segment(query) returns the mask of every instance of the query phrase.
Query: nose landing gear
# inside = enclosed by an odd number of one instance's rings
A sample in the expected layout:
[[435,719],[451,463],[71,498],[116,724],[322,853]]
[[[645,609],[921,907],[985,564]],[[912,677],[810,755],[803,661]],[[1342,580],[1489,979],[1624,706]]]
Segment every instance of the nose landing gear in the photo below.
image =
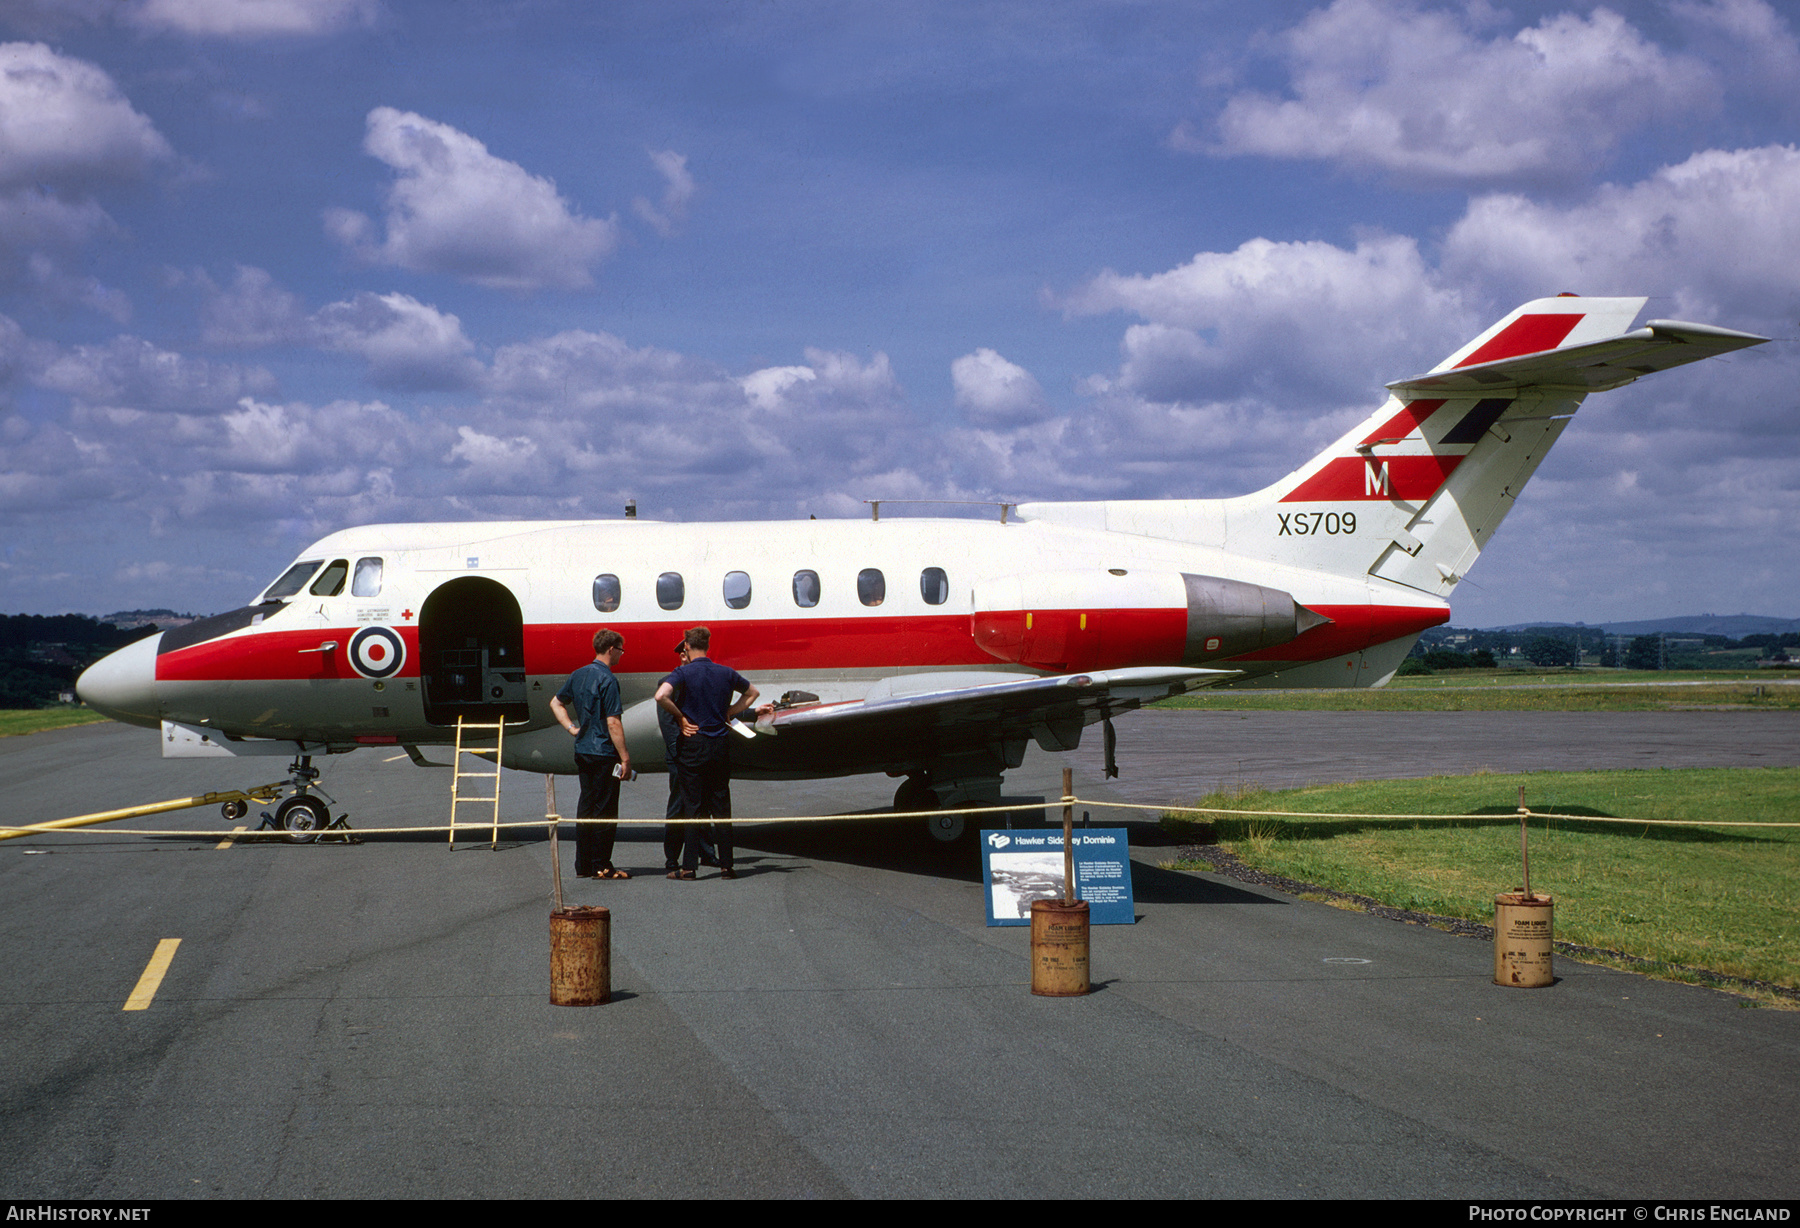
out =
[[[285,832],[290,843],[312,843],[328,832],[349,832],[346,813],[333,822],[330,816],[330,808],[336,801],[316,785],[322,771],[311,766],[311,756],[301,754],[290,766],[290,775],[282,787],[292,789],[293,794],[277,806],[273,814],[264,810],[258,831],[269,830]],[[221,810],[228,821],[243,817],[248,808],[241,803],[227,803]],[[346,834],[338,838],[346,842],[355,842]]]

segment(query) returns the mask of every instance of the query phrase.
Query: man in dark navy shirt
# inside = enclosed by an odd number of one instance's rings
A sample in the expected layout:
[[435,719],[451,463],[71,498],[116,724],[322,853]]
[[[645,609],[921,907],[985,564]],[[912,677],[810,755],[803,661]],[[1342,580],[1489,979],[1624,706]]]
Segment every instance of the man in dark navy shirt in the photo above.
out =
[[[685,634],[689,661],[663,681],[656,694],[657,706],[680,721],[678,756],[682,779],[684,817],[688,822],[681,869],[670,872],[670,878],[695,879],[700,855],[700,819],[730,820],[729,759],[730,723],[737,715],[753,705],[760,692],[738,673],[709,659],[710,633],[708,627],[695,627]],[[715,825],[715,844],[722,878],[736,879],[729,822],[721,821]],[[682,698],[678,706],[674,697],[678,690]]]
[[[576,818],[618,818],[620,782],[631,770],[622,727],[622,707],[618,684],[612,671],[623,653],[623,637],[609,629],[601,629],[593,636],[594,661],[571,674],[550,705],[554,716],[575,738],[575,756],[581,787]],[[576,872],[579,877],[627,879],[629,874],[613,867],[612,857],[617,831],[616,823],[580,824],[577,828]]]
[[[687,825],[679,821],[684,813],[679,760],[680,718],[659,706],[657,716],[665,747],[665,758],[669,779],[669,790],[665,813],[665,829],[664,846],[666,871],[679,871]],[[718,865],[712,844],[711,825],[701,825],[699,864],[712,867]],[[675,647],[679,667],[689,662],[688,649],[684,637]],[[677,686],[672,697],[677,708],[681,701],[681,694],[672,674],[661,680]]]

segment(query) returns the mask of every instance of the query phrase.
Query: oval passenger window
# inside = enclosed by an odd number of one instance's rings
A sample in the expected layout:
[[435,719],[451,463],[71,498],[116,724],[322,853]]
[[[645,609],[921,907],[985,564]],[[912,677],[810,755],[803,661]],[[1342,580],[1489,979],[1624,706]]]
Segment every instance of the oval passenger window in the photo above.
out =
[[684,602],[685,588],[683,577],[678,573],[666,572],[659,575],[656,584],[656,594],[659,607],[665,610],[675,610],[681,608]]
[[601,574],[594,579],[592,590],[592,598],[594,606],[598,612],[612,612],[618,610],[621,599],[621,582],[615,574]]
[[793,580],[793,594],[796,605],[802,608],[813,608],[818,604],[820,597],[820,580],[816,572],[809,570],[802,570],[795,573]]
[[880,570],[871,568],[859,571],[857,579],[858,598],[863,605],[872,607],[882,605],[885,599],[885,578]]
[[727,606],[732,609],[745,609],[750,603],[752,590],[750,577],[743,571],[733,571],[726,574],[723,585],[723,594]]
[[949,592],[947,576],[943,569],[934,567],[924,569],[921,575],[921,591],[924,601],[931,605],[942,605],[948,600]]

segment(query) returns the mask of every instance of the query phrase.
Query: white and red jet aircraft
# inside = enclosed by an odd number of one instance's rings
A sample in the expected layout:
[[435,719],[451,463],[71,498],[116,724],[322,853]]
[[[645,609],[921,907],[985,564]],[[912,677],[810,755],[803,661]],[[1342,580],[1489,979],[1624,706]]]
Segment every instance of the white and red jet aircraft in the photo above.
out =
[[[295,793],[276,816],[290,830],[313,830],[329,816],[309,794],[310,755],[397,744],[425,764],[421,747],[451,742],[458,718],[508,721],[503,762],[521,770],[573,773],[572,741],[548,711],[565,675],[591,659],[590,635],[601,624],[621,631],[629,648],[619,675],[633,763],[656,767],[664,754],[651,697],[683,629],[709,624],[714,654],[784,701],[733,753],[739,776],[784,779],[882,772],[902,778],[896,808],[921,809],[999,797],[1002,772],[1020,764],[1028,741],[1050,751],[1075,748],[1086,726],[1109,718],[1142,703],[1206,685],[1382,686],[1424,629],[1449,620],[1449,597],[1587,393],[1767,339],[1715,327],[1658,320],[1629,330],[1645,299],[1562,296],[1524,304],[1428,373],[1393,383],[1384,406],[1317,457],[1265,490],[1232,499],[1003,504],[997,520],[929,519],[676,525],[636,520],[375,525],[343,530],[314,544],[249,606],[137,641],[91,667],[77,685],[88,705],[117,719],[162,729],[165,754],[293,754]],[[961,831],[959,818],[935,829],[947,839]]]

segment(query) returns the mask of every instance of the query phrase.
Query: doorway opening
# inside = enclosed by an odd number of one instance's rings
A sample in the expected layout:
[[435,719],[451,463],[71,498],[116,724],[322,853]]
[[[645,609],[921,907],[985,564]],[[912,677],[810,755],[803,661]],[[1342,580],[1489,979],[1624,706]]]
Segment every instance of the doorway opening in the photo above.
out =
[[521,609],[515,596],[501,583],[482,577],[463,577],[441,585],[422,604],[419,620],[421,682],[426,720],[435,725],[454,725],[459,715],[466,720],[521,722],[529,720]]

